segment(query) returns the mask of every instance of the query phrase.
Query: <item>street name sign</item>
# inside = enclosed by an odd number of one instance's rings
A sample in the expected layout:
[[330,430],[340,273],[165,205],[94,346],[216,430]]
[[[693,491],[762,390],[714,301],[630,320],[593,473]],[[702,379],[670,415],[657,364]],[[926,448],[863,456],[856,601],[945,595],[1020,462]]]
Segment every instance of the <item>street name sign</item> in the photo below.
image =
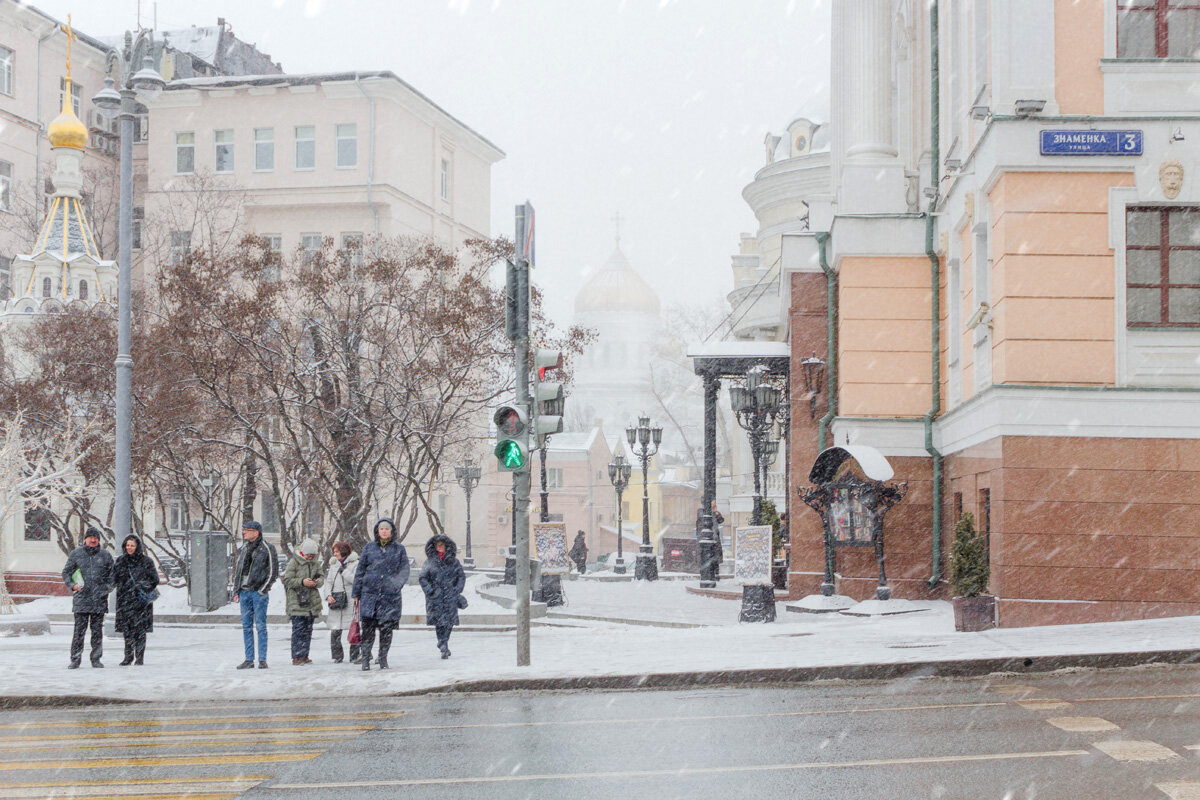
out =
[[1107,155],[1140,156],[1143,152],[1143,130],[1070,130],[1054,129],[1040,131],[1040,155]]

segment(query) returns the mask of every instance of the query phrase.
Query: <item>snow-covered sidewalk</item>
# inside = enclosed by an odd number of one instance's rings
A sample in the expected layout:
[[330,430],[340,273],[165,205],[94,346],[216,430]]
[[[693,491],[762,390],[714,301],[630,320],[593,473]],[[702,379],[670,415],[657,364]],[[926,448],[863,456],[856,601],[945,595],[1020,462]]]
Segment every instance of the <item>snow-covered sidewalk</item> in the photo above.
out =
[[[966,634],[954,632],[949,603],[929,603],[927,611],[887,618],[797,614],[780,609],[776,624],[736,625],[738,603],[688,595],[682,582],[650,584],[569,582],[567,586],[570,613],[640,619],[651,613],[681,621],[710,623],[707,627],[676,629],[565,619],[532,628],[532,665],[515,667],[515,634],[511,631],[458,631],[451,640],[452,659],[441,661],[432,629],[397,630],[387,672],[364,673],[352,664],[332,664],[323,625],[314,634],[311,666],[292,667],[286,626],[270,626],[269,670],[234,671],[243,656],[240,626],[158,626],[150,637],[144,667],[117,667],[123,649],[120,637],[105,639],[107,670],[67,670],[70,626],[56,623],[50,636],[0,638],[0,696],[102,695],[135,700],[200,700],[212,698],[287,698],[408,692],[474,681],[758,670],[994,658],[1043,659],[1050,656],[1171,650],[1200,650],[1200,617],[1146,621],[1000,630]],[[419,591],[406,590],[407,607],[421,602]],[[487,602],[472,593],[472,609]],[[51,605],[62,601],[46,600],[30,605]],[[272,601],[281,600],[283,592],[273,592]]]

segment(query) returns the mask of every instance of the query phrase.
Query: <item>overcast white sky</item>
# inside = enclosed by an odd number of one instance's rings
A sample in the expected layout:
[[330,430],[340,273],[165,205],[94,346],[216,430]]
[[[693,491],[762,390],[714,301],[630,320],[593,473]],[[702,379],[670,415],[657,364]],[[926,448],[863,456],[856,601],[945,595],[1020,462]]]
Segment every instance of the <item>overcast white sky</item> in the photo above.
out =
[[[757,228],[740,192],[764,162],[762,139],[801,114],[822,122],[829,117],[829,0],[158,0],[141,0],[142,24],[163,29],[212,24],[223,15],[239,38],[256,44],[291,72],[390,69],[504,150],[508,156],[493,168],[492,232],[512,236],[514,205],[528,197],[538,212],[536,281],[546,289],[550,312],[559,322],[569,322],[576,291],[613,251],[614,212],[621,212],[622,249],[665,303],[715,304],[733,287],[728,258],[736,251],[739,233]],[[118,34],[137,25],[138,0],[34,0],[34,5],[92,35]]]

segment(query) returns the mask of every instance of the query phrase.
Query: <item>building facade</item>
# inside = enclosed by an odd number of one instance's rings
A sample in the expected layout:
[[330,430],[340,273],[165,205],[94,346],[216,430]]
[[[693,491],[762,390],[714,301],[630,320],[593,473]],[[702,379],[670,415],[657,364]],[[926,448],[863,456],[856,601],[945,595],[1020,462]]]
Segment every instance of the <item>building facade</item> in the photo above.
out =
[[[783,237],[782,262],[788,282],[793,368],[815,348],[837,378],[817,411],[830,419],[825,444],[869,444],[882,451],[909,486],[907,498],[888,514],[885,532],[890,583],[901,597],[948,596],[947,561],[954,522],[969,511],[990,540],[991,584],[1003,626],[1141,618],[1200,613],[1200,508],[1194,499],[1200,461],[1200,361],[1200,259],[1200,186],[1193,176],[1200,107],[1190,89],[1199,75],[1197,29],[1159,3],[1021,0],[942,3],[847,0],[833,7],[833,111],[829,224]],[[792,592],[815,592],[824,559],[815,515],[806,510],[792,514]],[[875,560],[863,551],[838,553],[841,593],[865,598],[874,589]],[[823,425],[793,426],[791,486],[804,486]]]

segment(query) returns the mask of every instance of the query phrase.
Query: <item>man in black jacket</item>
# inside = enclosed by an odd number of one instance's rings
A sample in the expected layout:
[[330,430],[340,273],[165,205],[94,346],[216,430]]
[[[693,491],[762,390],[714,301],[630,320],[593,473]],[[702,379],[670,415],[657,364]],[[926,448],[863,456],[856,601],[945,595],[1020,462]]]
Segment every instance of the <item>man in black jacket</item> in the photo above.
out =
[[259,669],[267,669],[267,638],[266,621],[269,589],[278,576],[278,558],[274,546],[262,539],[262,525],[254,520],[244,523],[242,533],[245,543],[239,552],[234,573],[234,600],[239,603],[243,633],[245,659],[236,669],[253,668],[255,661],[255,630],[257,627],[258,665]]
[[114,561],[110,553],[100,547],[100,533],[95,527],[88,527],[84,533],[83,546],[71,551],[62,572],[62,578],[65,584],[73,593],[74,628],[71,645],[69,669],[80,667],[85,635],[89,625],[91,629],[91,665],[96,668],[102,667],[103,619],[108,609],[108,594],[112,590],[114,581]]

